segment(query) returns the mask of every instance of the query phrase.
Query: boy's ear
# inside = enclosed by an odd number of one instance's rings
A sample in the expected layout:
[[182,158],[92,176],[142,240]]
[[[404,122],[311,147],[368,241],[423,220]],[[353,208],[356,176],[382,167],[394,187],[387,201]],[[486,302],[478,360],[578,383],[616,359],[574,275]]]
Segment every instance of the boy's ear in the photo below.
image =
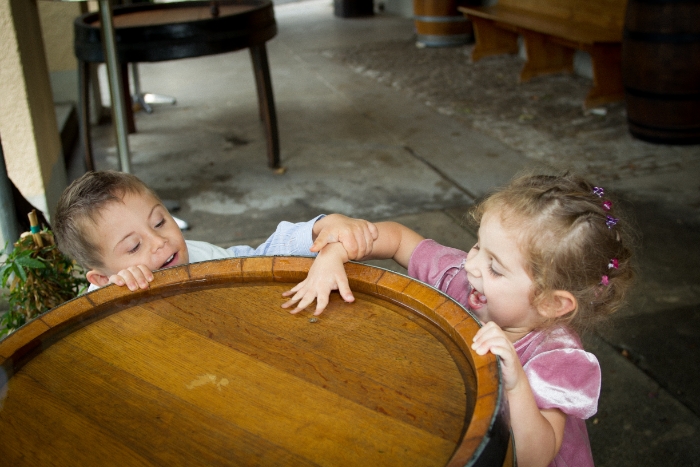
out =
[[109,277],[103,274],[96,270],[91,270],[86,273],[86,277],[89,282],[94,285],[98,287],[102,287],[109,284]]
[[557,318],[573,311],[577,308],[577,299],[570,292],[563,290],[554,290],[550,295],[540,306],[538,310],[541,315],[550,319]]

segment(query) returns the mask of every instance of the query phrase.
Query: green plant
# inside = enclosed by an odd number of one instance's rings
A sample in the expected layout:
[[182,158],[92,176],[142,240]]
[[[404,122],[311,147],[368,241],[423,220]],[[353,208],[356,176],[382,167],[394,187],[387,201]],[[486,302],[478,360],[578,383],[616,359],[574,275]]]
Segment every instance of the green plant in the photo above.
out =
[[7,254],[7,244],[0,254],[8,256],[0,268],[0,283],[3,288],[3,295],[8,298],[9,310],[0,317],[0,337],[5,336],[35,317],[75,297],[84,291],[88,284],[83,271],[76,263],[61,253],[56,246],[51,232],[45,228],[41,233],[23,235],[14,245],[14,249]]

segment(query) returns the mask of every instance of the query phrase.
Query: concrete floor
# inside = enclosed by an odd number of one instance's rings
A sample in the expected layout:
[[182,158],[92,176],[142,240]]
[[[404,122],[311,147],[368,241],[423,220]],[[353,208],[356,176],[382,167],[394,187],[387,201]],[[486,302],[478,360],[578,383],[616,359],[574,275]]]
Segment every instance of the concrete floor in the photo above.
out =
[[[506,142],[366,77],[329,58],[328,51],[391,40],[411,41],[414,33],[411,20],[384,15],[361,19],[334,18],[331,0],[312,0],[276,5],[279,35],[268,43],[285,173],[277,175],[266,167],[265,142],[260,122],[249,54],[245,51],[215,56],[140,66],[143,90],[176,96],[176,106],[157,106],[154,114],[137,113],[138,133],[130,137],[133,171],[165,198],[177,199],[182,206],[178,214],[192,225],[184,236],[223,245],[257,244],[269,234],[280,220],[304,221],[320,213],[338,212],[371,220],[398,220],[426,236],[457,248],[470,249],[476,238],[462,220],[468,206],[493,187],[506,182],[521,169],[547,167]],[[640,279],[628,307],[617,316],[614,326],[585,338],[586,344],[600,359],[603,370],[603,390],[598,414],[588,421],[594,456],[599,467],[700,465],[700,378],[696,369],[700,355],[697,338],[700,333],[700,275],[695,266],[700,259],[700,231],[696,222],[697,209],[683,200],[698,196],[698,158],[675,173],[614,180],[607,187],[625,199],[640,228]],[[97,169],[118,168],[111,126],[94,127]]]

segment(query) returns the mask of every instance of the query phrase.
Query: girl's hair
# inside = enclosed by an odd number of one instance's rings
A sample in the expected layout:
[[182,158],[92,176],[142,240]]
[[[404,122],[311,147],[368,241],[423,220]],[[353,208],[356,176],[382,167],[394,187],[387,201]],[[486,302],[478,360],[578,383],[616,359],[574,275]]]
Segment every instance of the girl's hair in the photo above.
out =
[[126,194],[148,194],[159,200],[158,196],[139,179],[135,176],[127,173],[112,171],[99,171],[97,172],[88,172],[70,184],[63,192],[58,202],[53,224],[55,237],[60,250],[82,266],[88,269],[95,269],[103,266],[100,245],[95,243],[89,231],[94,229],[101,212],[108,204],[121,201]]
[[521,230],[518,241],[525,260],[524,266],[533,281],[531,303],[537,307],[556,290],[564,290],[573,294],[577,301],[575,310],[563,316],[544,322],[543,326],[564,322],[580,332],[592,327],[620,308],[634,277],[632,263],[630,224],[617,218],[618,210],[600,188],[569,172],[559,176],[543,175],[526,175],[517,178],[503,189],[492,194],[474,208],[470,214],[478,224],[486,212],[498,212],[505,227]]

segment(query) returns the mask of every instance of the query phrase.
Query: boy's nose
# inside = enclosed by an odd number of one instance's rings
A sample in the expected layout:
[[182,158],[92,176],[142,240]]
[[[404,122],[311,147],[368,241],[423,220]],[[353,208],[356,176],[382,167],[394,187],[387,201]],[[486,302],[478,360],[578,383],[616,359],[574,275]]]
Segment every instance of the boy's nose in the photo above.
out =
[[156,251],[162,248],[167,242],[167,238],[163,236],[157,234],[153,234],[153,250]]

